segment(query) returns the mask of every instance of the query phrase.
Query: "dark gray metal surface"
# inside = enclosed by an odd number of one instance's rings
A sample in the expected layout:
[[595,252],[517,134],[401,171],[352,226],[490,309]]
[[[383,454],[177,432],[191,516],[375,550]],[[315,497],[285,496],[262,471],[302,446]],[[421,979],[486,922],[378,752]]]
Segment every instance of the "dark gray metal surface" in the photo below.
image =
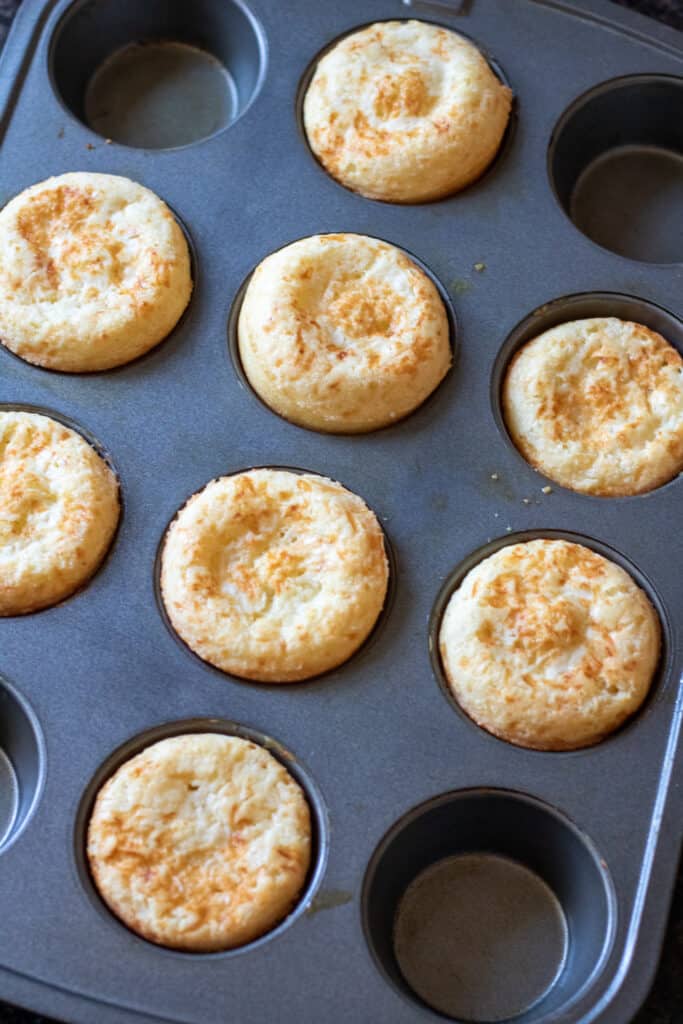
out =
[[[169,153],[107,145],[65,111],[46,80],[51,29],[68,3],[25,2],[0,66],[0,118],[4,128],[0,203],[47,175],[80,169],[122,173],[151,187],[170,203],[187,227],[197,252],[197,287],[184,323],[155,353],[119,371],[82,377],[45,373],[0,352],[1,401],[30,402],[72,417],[110,450],[121,476],[126,512],[112,555],[88,589],[53,610],[0,623],[0,670],[31,703],[46,739],[45,787],[32,820],[0,857],[0,978],[3,996],[85,1024],[159,1019],[194,1024],[361,1020],[381,1024],[428,1021],[434,1016],[398,994],[373,965],[361,924],[361,888],[366,867],[383,834],[414,805],[446,791],[485,786],[514,788],[554,806],[587,834],[607,865],[615,892],[614,940],[603,971],[568,1014],[552,1010],[545,1022],[625,1024],[646,993],[656,964],[682,836],[683,797],[675,778],[680,770],[682,573],[676,552],[683,479],[642,497],[612,501],[541,489],[547,482],[522,461],[503,435],[490,403],[491,374],[508,333],[533,310],[558,296],[590,291],[627,293],[681,313],[682,266],[635,263],[601,249],[577,232],[558,204],[546,176],[546,152],[554,124],[571,101],[601,80],[632,73],[683,74],[683,51],[675,34],[599,0],[564,3],[504,0],[475,0],[462,18],[392,0],[321,5],[252,0],[269,48],[262,91],[237,123],[207,142]],[[278,937],[238,956],[182,957],[141,941],[94,907],[79,870],[74,842],[77,810],[89,781],[117,746],[164,721],[198,716],[224,717],[278,738],[304,762],[323,793],[331,824],[328,868],[316,904]],[[213,476],[256,464],[291,465],[328,474],[362,495],[381,517],[396,551],[399,578],[389,621],[372,645],[333,674],[307,685],[279,688],[238,683],[198,663],[167,633],[154,598],[153,564],[164,527],[186,497]],[[633,725],[594,749],[571,754],[541,754],[515,749],[481,732],[447,704],[431,669],[427,639],[430,612],[443,581],[471,552],[508,531],[561,529],[610,546],[633,563],[663,603],[670,622],[669,662],[647,707]],[[247,273],[266,253],[305,234],[332,230],[365,231],[406,247],[427,264],[453,297],[460,327],[458,363],[432,401],[401,425],[366,437],[326,437],[296,428],[268,412],[239,381],[229,356],[226,329],[232,299]],[[470,35],[502,64],[518,98],[519,120],[510,147],[487,176],[458,197],[421,208],[371,203],[336,186],[313,161],[297,126],[294,102],[300,77],[317,51],[355,24],[408,14],[437,19]]]

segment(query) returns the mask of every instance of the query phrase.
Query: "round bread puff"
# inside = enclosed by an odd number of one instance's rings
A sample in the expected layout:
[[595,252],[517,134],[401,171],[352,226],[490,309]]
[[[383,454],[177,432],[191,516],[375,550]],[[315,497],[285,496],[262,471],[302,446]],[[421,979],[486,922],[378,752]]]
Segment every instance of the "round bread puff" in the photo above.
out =
[[0,340],[17,355],[31,363],[54,370],[77,372],[106,370],[135,359],[159,343],[172,330],[188,303],[192,287],[188,246],[180,227],[164,202],[150,190],[126,178],[106,174],[78,172],[61,175],[32,186],[10,201],[0,213]]
[[120,512],[118,483],[112,470],[82,436],[54,419],[37,413],[0,410],[0,615],[5,616],[32,612],[56,603],[75,591],[94,573],[107,551],[117,526]]
[[642,325],[613,318],[592,318],[565,323],[548,330],[523,346],[512,360],[503,385],[503,411],[512,439],[528,462],[561,485],[580,492],[604,496],[635,495],[664,484],[683,469],[683,358],[662,336]]
[[621,567],[582,545],[561,540],[542,539],[503,547],[472,569],[449,600],[440,629],[439,643],[442,661],[451,690],[463,709],[478,725],[501,738],[520,746],[544,750],[570,750],[594,744],[615,730],[638,709],[648,692],[660,653],[660,620],[646,595]]
[[383,606],[388,584],[388,566],[381,527],[362,499],[326,477],[271,469],[255,469],[212,481],[180,510],[167,533],[161,559],[161,594],[172,626],[189,647],[204,660],[234,675],[261,682],[286,683],[314,677],[345,662],[370,634]]
[[157,742],[122,765],[98,792],[88,827],[87,854],[94,882],[107,905],[128,927],[150,941],[173,948],[199,952],[225,950],[251,942],[274,927],[287,915],[303,888],[311,859],[311,813],[301,788],[279,761],[258,745],[237,737],[207,733],[179,735]]
[[265,402],[279,414],[303,426],[324,431],[359,432],[377,429],[404,417],[422,403],[443,379],[451,363],[448,321],[440,295],[426,274],[395,246],[357,234],[331,234],[304,238],[268,256],[255,270],[244,296],[238,326],[240,358],[250,383]]
[[424,22],[412,20],[380,22],[346,36],[321,58],[306,93],[303,110],[304,124],[310,147],[325,169],[340,183],[370,198],[399,203],[426,202],[454,193],[477,179],[494,159],[508,123],[512,98],[510,90],[497,78],[476,46],[452,31]]

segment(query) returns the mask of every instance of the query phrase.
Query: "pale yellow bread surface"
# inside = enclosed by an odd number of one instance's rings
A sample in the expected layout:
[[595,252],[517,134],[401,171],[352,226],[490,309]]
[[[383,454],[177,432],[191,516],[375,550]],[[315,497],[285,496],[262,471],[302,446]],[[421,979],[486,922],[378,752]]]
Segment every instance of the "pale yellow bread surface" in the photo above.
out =
[[40,182],[15,197],[0,212],[0,340],[17,355],[31,363],[51,369],[72,372],[102,371],[131,361],[158,344],[172,330],[188,303],[192,287],[188,246],[180,227],[164,202],[150,190],[126,178],[100,173],[72,172]]
[[413,203],[432,200],[459,191],[481,175],[496,155],[509,120],[512,96],[510,90],[500,82],[477,47],[453,31],[423,22],[412,20],[377,23],[346,36],[320,59],[306,93],[303,110],[305,129],[311,149],[328,172],[342,184],[368,197],[392,202]]
[[621,567],[582,545],[561,540],[542,539],[505,546],[472,569],[450,599],[441,623],[439,641],[442,661],[451,690],[465,712],[482,728],[519,746],[551,750],[569,750],[594,744],[615,730],[639,708],[650,687],[661,649],[659,617],[645,594]]
[[95,571],[109,548],[120,514],[119,489],[115,475],[104,460],[82,436],[54,419],[37,413],[0,410],[0,615],[21,614],[38,610],[61,600],[79,588]]
[[268,256],[255,270],[243,300],[238,327],[240,357],[246,374],[254,389],[272,409],[295,423],[323,431],[356,432],[373,430],[397,421],[418,407],[442,380],[451,363],[448,320],[437,289],[424,272],[398,248],[376,239],[354,234],[332,234],[307,237]]
[[640,324],[613,318],[591,318],[560,324],[525,344],[511,362],[503,387],[504,417],[513,440],[528,462],[560,484],[580,492],[604,496],[635,495],[660,486],[683,470],[683,358],[661,335]]
[[327,478],[281,470],[257,469],[214,480],[187,502],[169,527],[163,548],[161,566],[161,592],[172,627],[196,654],[220,669],[248,679],[266,682],[292,682],[316,676],[345,662],[369,635],[383,607],[389,577],[382,531],[375,516],[359,497]]
[[129,927],[148,940],[173,948],[206,952],[232,948],[254,940],[277,925],[293,907],[305,883],[311,857],[310,809],[301,788],[280,762],[260,746],[240,738],[214,733],[197,733],[162,739],[122,765],[98,792],[88,828],[87,853],[94,882],[109,908]]

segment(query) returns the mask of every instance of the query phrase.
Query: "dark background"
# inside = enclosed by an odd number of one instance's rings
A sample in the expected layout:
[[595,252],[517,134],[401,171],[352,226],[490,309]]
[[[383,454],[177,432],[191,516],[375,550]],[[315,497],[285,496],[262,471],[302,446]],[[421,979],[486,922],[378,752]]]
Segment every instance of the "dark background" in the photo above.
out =
[[[650,996],[632,1024],[683,1024],[683,867],[678,878],[660,966]],[[613,2],[651,16],[675,28],[683,30],[683,0],[613,0]],[[0,1024],[53,1024],[50,1020],[13,1007],[0,1001]],[[0,49],[7,31],[20,0],[0,0]]]

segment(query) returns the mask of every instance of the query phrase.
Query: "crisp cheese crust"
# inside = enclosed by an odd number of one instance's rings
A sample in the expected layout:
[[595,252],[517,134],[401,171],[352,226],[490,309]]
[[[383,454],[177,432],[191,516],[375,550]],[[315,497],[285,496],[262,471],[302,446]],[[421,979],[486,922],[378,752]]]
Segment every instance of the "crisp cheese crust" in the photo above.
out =
[[342,184],[369,197],[392,202],[415,203],[435,199],[460,190],[480,176],[498,152],[509,118],[512,98],[510,90],[500,82],[476,47],[458,34],[432,24],[414,20],[377,23],[344,37],[319,61],[304,99],[304,124],[310,146],[326,170]]
[[246,291],[238,323],[240,358],[251,385],[270,407],[293,422],[322,431],[355,432],[374,430],[396,421],[420,405],[444,377],[451,363],[448,320],[438,291],[423,271],[398,248],[376,239],[354,234],[332,234],[304,238],[270,255],[257,267]]
[[581,492],[603,496],[622,496],[643,493],[665,483],[683,470],[683,358],[660,334],[642,325],[613,318],[592,318],[565,323],[550,329],[523,346],[510,365],[503,387],[504,416],[513,441],[531,464],[562,485]]
[[77,172],[54,177],[26,189],[0,210],[0,340],[14,353],[33,364],[56,370],[74,372],[104,370],[129,362],[155,346],[172,330],[187,305],[192,287],[188,246],[180,227],[164,202],[150,190],[126,178],[105,174]]
[[259,468],[214,480],[187,502],[170,526],[164,544],[161,563],[161,588],[164,604],[173,628],[195,653],[218,668],[242,677],[263,682],[292,682],[316,676],[345,662],[370,634],[384,604],[388,579],[388,566],[381,529],[376,518],[361,499],[337,483],[320,476]]
[[94,882],[109,908],[129,927],[148,940],[174,948],[200,952],[228,949],[250,942],[276,926],[293,907],[305,883],[311,857],[310,810],[302,789],[280,762],[260,746],[237,737],[208,733],[180,735],[157,742],[121,766],[99,791],[88,827],[87,854]]
[[647,596],[621,567],[582,545],[559,540],[537,540],[505,546],[472,569],[449,600],[441,625],[439,642],[442,661],[452,692],[466,713],[483,728],[515,744],[538,749],[568,750],[596,743],[616,729],[639,708],[649,690],[660,652],[660,620]]
[[112,470],[82,436],[54,419],[32,412],[0,411],[0,615],[11,615],[35,611],[60,601],[84,584],[100,564],[110,544],[118,522],[120,511],[118,482]]

